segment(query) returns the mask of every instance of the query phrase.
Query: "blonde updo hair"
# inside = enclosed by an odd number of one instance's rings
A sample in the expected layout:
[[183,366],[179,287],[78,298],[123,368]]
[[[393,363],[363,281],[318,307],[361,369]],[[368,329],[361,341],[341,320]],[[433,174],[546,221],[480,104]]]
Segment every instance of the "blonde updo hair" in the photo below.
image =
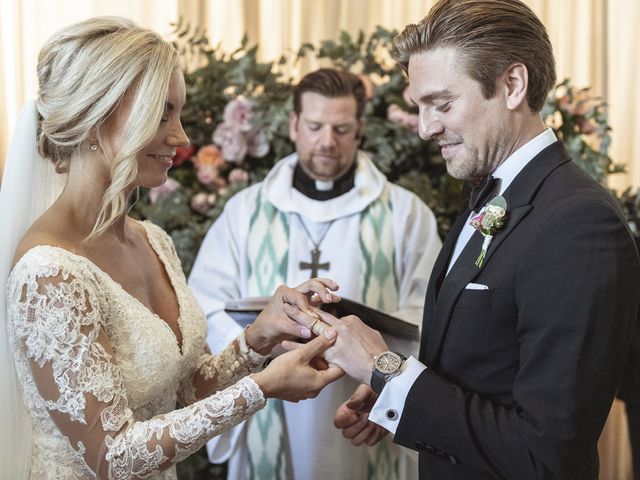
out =
[[89,238],[93,238],[106,230],[127,208],[126,191],[138,174],[136,154],[149,144],[156,132],[164,112],[167,93],[172,73],[178,66],[178,55],[174,47],[154,32],[140,27],[128,19],[117,17],[96,17],[70,26],[54,34],[41,49],[38,62],[39,93],[37,103],[39,117],[38,148],[41,156],[54,162],[58,172],[66,172],[73,157],[84,152],[88,155],[90,143],[101,143],[100,127],[114,111],[125,95],[131,100],[131,111],[123,126],[126,135],[110,160],[111,182],[103,197],[97,219]]

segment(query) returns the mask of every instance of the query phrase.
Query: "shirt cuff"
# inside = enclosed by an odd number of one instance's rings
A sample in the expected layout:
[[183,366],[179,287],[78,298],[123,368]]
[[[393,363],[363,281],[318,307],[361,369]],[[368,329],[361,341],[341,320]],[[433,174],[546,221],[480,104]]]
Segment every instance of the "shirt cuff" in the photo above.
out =
[[406,398],[413,384],[417,378],[427,367],[413,357],[409,357],[405,362],[405,369],[401,374],[394,377],[386,384],[371,411],[368,419],[381,426],[390,432],[395,435],[396,430],[403,410]]

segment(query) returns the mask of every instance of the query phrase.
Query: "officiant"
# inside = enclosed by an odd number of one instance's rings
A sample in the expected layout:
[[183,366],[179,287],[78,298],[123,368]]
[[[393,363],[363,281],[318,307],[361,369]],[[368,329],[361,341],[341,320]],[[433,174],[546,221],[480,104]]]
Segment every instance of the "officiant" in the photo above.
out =
[[[224,310],[225,302],[251,296],[271,295],[279,284],[292,285],[313,277],[330,277],[340,284],[339,294],[419,325],[429,273],[441,246],[434,214],[416,195],[388,181],[364,152],[358,149],[363,133],[363,115],[366,102],[365,87],[357,76],[342,70],[320,69],[305,76],[294,89],[289,131],[297,152],[277,162],[264,181],[247,188],[231,198],[203,241],[188,282],[208,318],[208,341],[213,351],[218,351],[240,332],[241,328]],[[293,478],[297,480],[323,478],[402,478],[417,470],[416,460],[387,440],[370,451],[352,446],[331,423],[336,408],[353,390],[356,384],[345,378],[325,388],[316,399],[299,403],[273,402],[261,418],[256,416],[207,446],[210,460],[217,463],[229,460],[228,478]],[[418,343],[387,336],[388,341],[415,351]]]

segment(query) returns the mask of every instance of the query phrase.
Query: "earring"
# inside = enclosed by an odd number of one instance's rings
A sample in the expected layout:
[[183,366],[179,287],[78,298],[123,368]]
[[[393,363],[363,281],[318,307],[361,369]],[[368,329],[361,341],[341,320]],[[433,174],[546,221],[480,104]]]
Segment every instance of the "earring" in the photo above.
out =
[[97,151],[98,147],[99,146],[95,143],[90,143],[90,150],[93,152]]
[[67,159],[58,159],[55,163],[55,169],[56,173],[61,174],[68,173],[69,171],[69,160]]

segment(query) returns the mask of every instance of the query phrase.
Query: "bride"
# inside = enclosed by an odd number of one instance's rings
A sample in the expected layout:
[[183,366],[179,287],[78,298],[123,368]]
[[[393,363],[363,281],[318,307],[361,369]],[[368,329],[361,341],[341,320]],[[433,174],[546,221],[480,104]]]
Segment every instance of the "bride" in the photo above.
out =
[[[187,286],[169,235],[150,223],[136,221],[126,215],[129,196],[138,186],[153,187],[164,183],[176,148],[189,143],[179,119],[185,99],[185,86],[174,48],[156,34],[121,18],[101,17],[75,24],[53,35],[41,50],[38,63],[39,95],[36,103],[28,103],[21,115],[8,156],[0,199],[0,290],[7,295],[0,300],[0,360],[2,413],[0,457],[0,478],[175,478],[175,464],[200,448],[210,438],[228,429],[263,407],[268,396],[297,401],[317,395],[323,386],[344,374],[339,368],[315,369],[309,363],[333,343],[336,334],[330,329],[298,350],[281,355],[262,369],[272,348],[285,339],[311,336],[317,318],[310,307],[312,293],[326,302],[337,300],[334,282],[314,279],[295,289],[280,287],[263,313],[219,355],[213,357],[205,347],[206,322]],[[65,179],[61,194],[58,180]]]

